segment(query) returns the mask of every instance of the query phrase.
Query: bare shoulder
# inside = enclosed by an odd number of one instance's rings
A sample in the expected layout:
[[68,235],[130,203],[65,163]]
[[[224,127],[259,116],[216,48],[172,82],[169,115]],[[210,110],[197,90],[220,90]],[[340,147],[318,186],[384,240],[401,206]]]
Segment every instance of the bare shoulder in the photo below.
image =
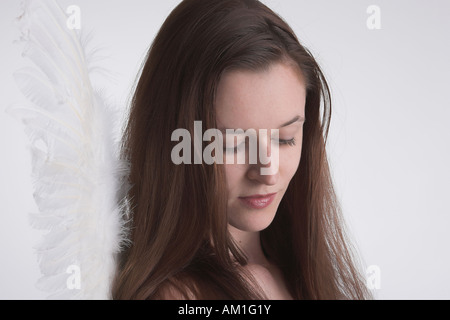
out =
[[270,281],[274,280],[271,278],[273,278],[271,273],[268,268],[265,267],[259,264],[249,264],[244,267],[257,279],[255,280],[264,280],[264,282]]
[[283,276],[281,270],[274,266],[264,266],[257,264],[250,264],[246,266],[246,270],[250,272],[269,299],[280,300],[291,300],[292,297],[288,290]]

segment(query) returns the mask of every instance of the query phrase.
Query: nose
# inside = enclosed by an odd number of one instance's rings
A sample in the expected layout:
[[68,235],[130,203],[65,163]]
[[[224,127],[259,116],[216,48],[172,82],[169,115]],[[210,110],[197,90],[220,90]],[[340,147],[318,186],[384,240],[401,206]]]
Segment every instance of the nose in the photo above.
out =
[[[274,170],[270,169],[270,163],[268,164],[258,164],[250,165],[247,172],[247,178],[250,180],[261,183],[261,184],[270,185],[274,185],[278,182],[279,178],[279,170]],[[266,168],[269,170],[269,174],[262,174],[261,168]]]
[[248,179],[264,184],[269,185],[274,185],[277,183],[280,176],[279,169],[279,153],[278,146],[274,146],[271,142],[271,138],[267,138],[267,136],[263,137],[260,137],[258,147],[259,151],[256,164],[250,164],[248,169],[247,174]]

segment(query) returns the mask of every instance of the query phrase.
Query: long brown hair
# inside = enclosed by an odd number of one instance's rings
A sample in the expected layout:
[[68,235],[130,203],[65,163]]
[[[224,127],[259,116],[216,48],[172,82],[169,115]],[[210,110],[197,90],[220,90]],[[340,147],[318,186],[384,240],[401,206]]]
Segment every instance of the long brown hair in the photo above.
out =
[[353,261],[354,256],[345,235],[341,212],[332,186],[325,148],[331,113],[330,90],[318,65],[308,50],[302,46],[294,33],[284,20],[257,0],[183,0],[170,14],[159,31],[150,48],[132,99],[129,119],[123,139],[123,154],[130,162],[131,170],[129,179],[132,186],[128,196],[131,207],[130,237],[131,245],[123,252],[113,287],[113,299],[163,299],[167,288],[174,288],[185,298],[208,299],[255,299],[264,297],[242,272],[247,260],[228,234],[226,209],[227,193],[223,166],[216,164],[174,164],[171,160],[171,150],[175,143],[171,141],[171,133],[178,128],[185,128],[194,135],[194,120],[202,120],[204,130],[216,127],[214,105],[216,88],[223,73],[234,69],[260,71],[277,62],[287,63],[300,70],[306,80],[307,90],[303,144],[300,164],[280,204],[275,218],[269,227],[261,232],[261,241],[264,252],[282,271],[291,294],[296,299],[362,299],[371,297]]

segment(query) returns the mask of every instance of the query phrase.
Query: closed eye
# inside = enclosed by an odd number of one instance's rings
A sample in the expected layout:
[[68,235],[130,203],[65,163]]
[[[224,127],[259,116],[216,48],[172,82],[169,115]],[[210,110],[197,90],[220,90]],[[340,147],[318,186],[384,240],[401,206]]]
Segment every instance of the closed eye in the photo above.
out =
[[294,146],[296,145],[296,141],[295,138],[294,138],[287,140],[283,139],[279,139],[278,142],[281,145],[285,145]]
[[[291,138],[293,139],[278,139],[278,144],[281,145],[285,145],[294,146],[296,145],[296,141],[295,138]],[[235,153],[238,151],[239,151],[244,147],[245,143],[240,143],[240,144],[233,148],[224,148],[222,149],[226,152]]]
[[223,150],[224,151],[228,153],[235,153],[239,151],[245,146],[245,142],[239,144],[233,148],[228,148],[224,147]]

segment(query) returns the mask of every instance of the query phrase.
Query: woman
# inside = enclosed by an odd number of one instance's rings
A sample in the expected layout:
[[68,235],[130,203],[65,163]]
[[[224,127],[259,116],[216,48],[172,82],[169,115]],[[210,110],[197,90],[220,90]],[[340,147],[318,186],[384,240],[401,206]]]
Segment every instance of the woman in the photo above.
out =
[[[129,202],[131,206],[130,235],[131,244],[122,255],[113,288],[114,299],[364,299],[370,297],[354,263],[350,247],[345,238],[343,223],[331,182],[325,149],[331,111],[329,89],[321,71],[313,57],[299,42],[291,29],[281,18],[257,0],[184,0],[176,7],[163,24],[150,49],[133,97],[129,120],[123,140],[123,154],[131,163]],[[203,129],[277,129],[279,134],[278,145],[258,135],[263,147],[277,148],[279,163],[268,175],[260,170],[271,165],[260,160],[256,163],[173,164],[171,152],[176,143],[171,140],[172,132],[183,127],[194,136],[194,121],[201,121]],[[227,148],[224,142],[224,156],[247,151],[238,148]]]

